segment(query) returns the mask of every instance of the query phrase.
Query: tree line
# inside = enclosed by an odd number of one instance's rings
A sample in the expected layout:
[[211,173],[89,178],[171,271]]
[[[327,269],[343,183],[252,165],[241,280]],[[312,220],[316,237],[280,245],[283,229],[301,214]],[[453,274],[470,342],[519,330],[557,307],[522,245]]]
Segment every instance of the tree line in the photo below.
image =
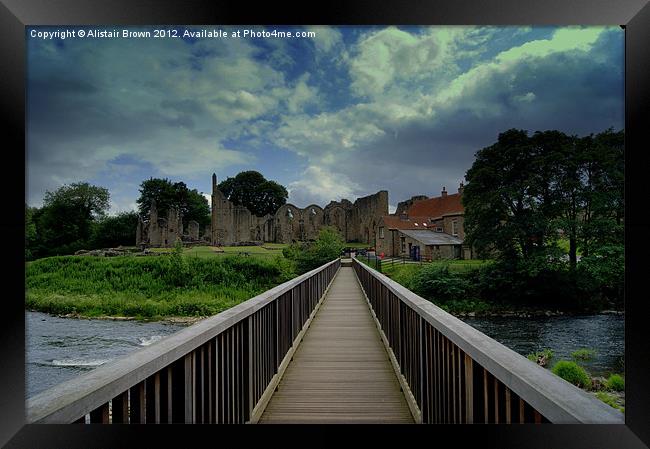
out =
[[[492,270],[502,281],[494,281],[494,293],[499,294],[499,285],[515,294],[524,295],[537,287],[551,295],[551,285],[575,292],[576,296],[604,297],[617,302],[622,301],[624,269],[624,132],[611,129],[581,137],[554,130],[528,134],[526,130],[512,129],[498,135],[497,143],[477,151],[473,165],[466,173],[466,185],[463,191],[465,242],[477,250],[479,256],[496,259],[498,263]],[[517,280],[522,282],[511,288]]]
[[[177,208],[182,215],[185,228],[191,220],[198,222],[201,230],[210,224],[210,206],[205,196],[196,189],[189,189],[184,182],[174,182],[165,178],[149,178],[140,184],[137,210],[109,215],[110,195],[108,189],[85,182],[73,183],[45,193],[42,207],[26,207],[25,213],[26,229],[26,244],[25,255],[27,260],[50,256],[72,254],[81,249],[93,249],[135,245],[135,233],[139,216],[148,219],[152,201],[155,200],[159,217],[165,217],[171,207]],[[286,201],[288,193],[285,187],[273,181],[266,180],[259,172],[245,171],[222,182],[219,187],[229,199],[237,205],[242,204],[258,216],[273,213]]]

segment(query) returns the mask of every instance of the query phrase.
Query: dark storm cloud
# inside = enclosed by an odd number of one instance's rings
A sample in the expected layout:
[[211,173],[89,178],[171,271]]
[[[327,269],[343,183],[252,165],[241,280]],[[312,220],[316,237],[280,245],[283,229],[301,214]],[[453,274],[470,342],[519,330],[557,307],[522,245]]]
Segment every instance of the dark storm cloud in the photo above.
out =
[[611,127],[621,129],[624,123],[623,108],[622,41],[614,33],[605,33],[590,52],[578,51],[557,53],[540,58],[526,58],[505,71],[489,71],[461,95],[448,103],[438,106],[431,117],[414,119],[393,130],[385,129],[382,136],[350,153],[340,153],[336,161],[337,171],[363,185],[364,195],[381,188],[389,189],[391,205],[417,194],[438,195],[442,186],[453,192],[473,162],[476,151],[495,142],[499,133],[511,128],[524,129],[532,133],[539,130],[556,129],[572,134],[582,135],[599,132]]

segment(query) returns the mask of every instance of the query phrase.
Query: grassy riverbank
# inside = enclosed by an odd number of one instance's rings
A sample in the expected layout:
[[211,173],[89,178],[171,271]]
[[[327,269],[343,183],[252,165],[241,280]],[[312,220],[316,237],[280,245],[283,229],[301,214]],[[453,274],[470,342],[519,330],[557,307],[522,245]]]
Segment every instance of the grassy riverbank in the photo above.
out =
[[[542,266],[515,267],[499,262],[487,260],[444,260],[420,263],[402,263],[398,260],[381,262],[381,272],[405,287],[449,312],[458,315],[518,315],[525,316],[588,313],[595,313],[606,310],[622,311],[622,303],[617,295],[614,281],[604,278],[588,264],[580,264],[574,272],[561,263],[548,263]],[[358,257],[359,261],[377,269],[375,260]]]
[[[258,257],[268,259],[272,259],[276,257],[283,257],[282,250],[288,246],[287,244],[266,243],[262,246],[226,246],[222,247],[208,246],[196,246],[183,248],[183,255],[189,257],[211,258],[216,257],[234,256],[253,257]],[[151,248],[150,251],[154,252],[167,253],[173,252],[171,248]]]
[[208,316],[221,312],[295,276],[294,266],[280,255],[275,257],[249,257],[233,255],[218,257],[181,257],[177,254],[148,257],[123,256],[108,258],[81,256],[64,256],[41,259],[28,264],[26,268],[26,308],[59,315],[108,316],[123,316],[141,319],[159,319],[176,316]]
[[[599,376],[592,376],[586,369],[583,363],[597,357],[597,352],[587,348],[581,348],[573,352],[571,356],[572,360],[554,360],[554,353],[551,349],[547,349],[526,355],[528,359],[539,364],[570,383],[595,396],[599,400],[624,413],[625,409],[625,385],[624,374],[614,373],[608,373],[607,377]],[[624,371],[624,366],[619,367]]]

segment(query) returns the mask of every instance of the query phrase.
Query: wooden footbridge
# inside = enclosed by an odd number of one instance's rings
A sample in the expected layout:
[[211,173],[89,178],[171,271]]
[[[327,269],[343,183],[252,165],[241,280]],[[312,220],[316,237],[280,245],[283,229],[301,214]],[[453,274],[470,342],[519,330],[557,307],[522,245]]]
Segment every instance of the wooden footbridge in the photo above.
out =
[[619,412],[459,320],[358,261],[337,259],[215,316],[206,319],[141,350],[47,390],[27,401],[27,423],[538,423],[624,423],[623,415]]

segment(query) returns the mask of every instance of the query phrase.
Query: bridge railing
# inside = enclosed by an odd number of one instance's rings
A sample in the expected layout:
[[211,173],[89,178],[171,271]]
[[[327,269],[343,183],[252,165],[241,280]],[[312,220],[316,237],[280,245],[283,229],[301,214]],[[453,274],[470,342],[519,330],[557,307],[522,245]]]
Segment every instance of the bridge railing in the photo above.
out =
[[625,423],[622,413],[475,329],[380,273],[355,259],[353,266],[370,305],[393,363],[414,416],[418,422],[429,423]]
[[134,353],[56,386],[27,400],[27,423],[237,423],[256,422],[263,410],[316,310],[320,300],[340,267],[340,258],[269,290],[224,312],[201,321]]

